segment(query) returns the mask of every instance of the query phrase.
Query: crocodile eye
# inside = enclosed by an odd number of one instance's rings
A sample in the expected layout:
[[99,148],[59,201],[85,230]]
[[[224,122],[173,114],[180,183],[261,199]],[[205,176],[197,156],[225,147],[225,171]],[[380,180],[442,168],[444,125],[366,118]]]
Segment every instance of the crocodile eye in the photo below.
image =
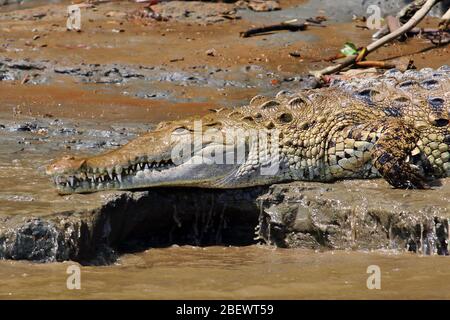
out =
[[190,131],[187,128],[183,127],[179,127],[175,129],[174,129],[172,133],[172,134],[179,135],[187,134]]

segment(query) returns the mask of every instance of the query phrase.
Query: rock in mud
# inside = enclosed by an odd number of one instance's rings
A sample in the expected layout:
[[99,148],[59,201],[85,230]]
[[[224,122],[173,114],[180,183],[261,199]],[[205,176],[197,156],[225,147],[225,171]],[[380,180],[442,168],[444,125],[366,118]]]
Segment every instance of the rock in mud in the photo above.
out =
[[281,10],[281,7],[278,1],[274,1],[270,0],[268,1],[256,0],[252,0],[250,1],[241,1],[245,3],[246,3],[247,7],[253,11],[262,12],[278,10]]
[[299,182],[272,186],[269,191],[258,199],[264,209],[260,217],[258,231],[260,238],[269,243],[282,247],[297,247],[317,249],[357,249],[361,250],[384,249],[405,250],[428,254],[447,255],[448,227],[450,212],[450,200],[447,195],[450,190],[450,182],[442,179],[442,185],[433,190],[424,191],[391,189],[382,180],[364,181],[344,181],[332,184],[312,183]]
[[225,21],[227,19],[233,19],[237,18],[234,4],[228,3],[213,3],[197,1],[172,1],[168,2],[162,2],[151,7],[165,19],[173,19],[179,21],[185,21],[203,23],[213,23]]

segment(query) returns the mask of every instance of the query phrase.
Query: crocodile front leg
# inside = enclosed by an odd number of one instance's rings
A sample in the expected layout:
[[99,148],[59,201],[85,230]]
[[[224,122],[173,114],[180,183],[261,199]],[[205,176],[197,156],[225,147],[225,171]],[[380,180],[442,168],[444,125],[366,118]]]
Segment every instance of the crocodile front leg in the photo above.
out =
[[378,124],[379,139],[374,145],[372,155],[372,163],[379,172],[381,176],[387,180],[391,185],[397,188],[409,188],[420,189],[429,188],[425,178],[417,168],[405,161],[415,147],[419,137],[417,131],[400,120],[394,119],[387,119]]

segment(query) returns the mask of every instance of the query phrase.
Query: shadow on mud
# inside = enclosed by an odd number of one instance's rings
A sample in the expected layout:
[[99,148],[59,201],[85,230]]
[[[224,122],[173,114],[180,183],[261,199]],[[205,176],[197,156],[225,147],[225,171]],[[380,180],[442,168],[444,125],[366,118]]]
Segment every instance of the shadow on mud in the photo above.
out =
[[141,251],[149,248],[166,247],[176,244],[201,246],[222,245],[243,246],[257,243],[255,232],[257,226],[260,209],[257,204],[256,198],[267,190],[266,187],[235,190],[202,190],[194,188],[165,188],[148,191],[142,191],[145,195],[141,200],[126,208],[126,213],[114,211],[107,218],[112,229],[116,230],[117,234],[109,233],[115,239],[109,244],[116,248],[120,253]]

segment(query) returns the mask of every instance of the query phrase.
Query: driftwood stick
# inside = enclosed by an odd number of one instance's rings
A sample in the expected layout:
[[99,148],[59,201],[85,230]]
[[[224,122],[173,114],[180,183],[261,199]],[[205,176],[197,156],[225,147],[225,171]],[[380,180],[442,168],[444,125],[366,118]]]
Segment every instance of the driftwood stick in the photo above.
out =
[[427,34],[436,34],[442,32],[442,31],[436,28],[419,28],[417,27],[412,29],[407,32],[408,35]]
[[[367,46],[365,52],[364,56],[374,51],[380,47],[396,38],[415,27],[428,13],[435,4],[442,0],[427,0],[420,10],[417,11],[402,27],[398,29],[394,32],[390,33],[383,37],[373,42]],[[344,61],[337,65],[328,67],[322,70],[313,71],[309,72],[316,77],[320,78],[324,75],[333,73],[337,72],[350,65],[352,65],[356,62],[357,58],[360,60],[361,56],[359,57],[356,55],[352,55],[347,57]]]
[[297,24],[289,23],[280,23],[278,24],[270,25],[261,27],[253,28],[246,31],[240,33],[240,36],[246,38],[246,37],[250,37],[258,34],[263,33],[274,31],[284,30],[293,31],[302,31],[306,29],[308,24],[304,23]]
[[401,25],[400,21],[397,17],[391,16],[387,16],[385,20],[386,20],[388,28],[389,28],[389,32],[394,32],[401,27]]
[[449,20],[450,18],[450,9],[440,18],[443,20]]
[[396,66],[393,64],[388,62],[382,61],[358,61],[360,62],[356,62],[356,66],[365,68],[376,67],[374,68],[388,69],[393,68]]
[[[399,19],[399,18],[392,16],[387,16],[385,20],[386,20],[388,28],[389,28],[389,33],[390,33],[394,32],[400,28],[401,28],[402,25]],[[403,34],[397,39],[400,41],[405,41],[407,38],[405,34]]]

